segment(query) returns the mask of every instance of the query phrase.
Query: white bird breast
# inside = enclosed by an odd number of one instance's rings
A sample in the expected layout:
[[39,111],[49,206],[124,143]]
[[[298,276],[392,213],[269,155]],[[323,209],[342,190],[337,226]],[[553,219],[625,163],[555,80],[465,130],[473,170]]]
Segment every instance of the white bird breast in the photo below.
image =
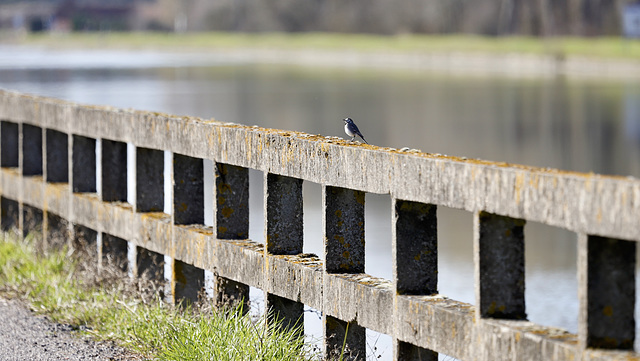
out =
[[355,136],[355,133],[352,132],[349,127],[349,124],[345,124],[344,130],[345,128],[345,133],[352,137]]

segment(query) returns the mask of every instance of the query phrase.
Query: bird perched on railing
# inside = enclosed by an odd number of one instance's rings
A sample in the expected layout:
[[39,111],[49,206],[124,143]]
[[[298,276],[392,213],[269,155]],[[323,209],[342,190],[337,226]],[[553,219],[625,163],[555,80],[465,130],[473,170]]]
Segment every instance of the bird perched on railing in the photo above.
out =
[[351,139],[352,141],[354,140],[356,136],[358,136],[367,144],[369,144],[365,139],[354,122],[351,118],[346,118],[342,120],[345,122],[345,127],[344,129],[346,134],[352,137]]

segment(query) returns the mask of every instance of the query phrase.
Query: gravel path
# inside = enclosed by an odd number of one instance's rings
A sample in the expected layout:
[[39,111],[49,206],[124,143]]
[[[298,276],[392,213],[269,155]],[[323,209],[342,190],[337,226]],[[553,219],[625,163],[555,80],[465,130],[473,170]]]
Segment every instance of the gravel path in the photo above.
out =
[[98,342],[81,336],[73,335],[71,326],[52,322],[44,316],[35,315],[18,301],[0,298],[0,360],[34,360],[38,361],[49,360],[144,360],[139,356],[131,353],[109,342]]

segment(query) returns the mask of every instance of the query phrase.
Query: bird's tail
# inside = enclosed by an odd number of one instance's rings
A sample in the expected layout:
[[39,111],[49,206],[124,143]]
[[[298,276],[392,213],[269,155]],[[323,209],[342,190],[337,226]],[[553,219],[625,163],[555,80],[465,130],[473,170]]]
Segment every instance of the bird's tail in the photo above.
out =
[[362,135],[359,135],[366,144],[369,144]]

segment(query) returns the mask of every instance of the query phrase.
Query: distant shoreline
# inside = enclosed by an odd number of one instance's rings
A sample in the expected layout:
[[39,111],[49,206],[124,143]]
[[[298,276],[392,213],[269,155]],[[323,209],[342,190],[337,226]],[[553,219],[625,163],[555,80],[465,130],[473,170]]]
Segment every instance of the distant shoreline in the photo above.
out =
[[409,35],[389,37],[372,35],[299,33],[291,34],[201,33],[177,34],[155,33],[90,33],[23,35],[6,34],[0,34],[0,44],[7,44],[52,48],[59,50],[74,49],[152,50],[179,53],[184,52],[214,55],[240,62],[347,68],[373,68],[423,70],[455,75],[502,75],[512,77],[542,77],[557,76],[625,79],[640,80],[640,41],[615,38],[558,38],[544,39],[519,37],[493,38],[470,36],[427,36]]

